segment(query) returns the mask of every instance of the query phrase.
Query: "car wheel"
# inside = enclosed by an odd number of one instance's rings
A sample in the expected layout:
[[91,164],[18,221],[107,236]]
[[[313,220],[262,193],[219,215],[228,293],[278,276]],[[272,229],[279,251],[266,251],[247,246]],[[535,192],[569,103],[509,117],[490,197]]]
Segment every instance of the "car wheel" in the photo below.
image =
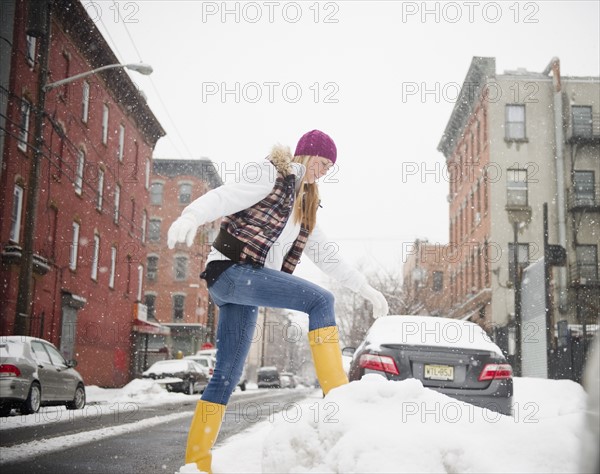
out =
[[239,386],[241,390],[241,391],[245,391],[246,389],[246,383],[244,382],[239,385]]
[[38,412],[41,405],[41,389],[39,383],[33,382],[30,389],[27,399],[23,403],[20,410],[23,415],[33,414]]
[[82,385],[78,385],[76,389],[74,397],[72,401],[66,403],[66,408],[70,410],[76,410],[83,409],[86,403],[86,398],[85,389]]

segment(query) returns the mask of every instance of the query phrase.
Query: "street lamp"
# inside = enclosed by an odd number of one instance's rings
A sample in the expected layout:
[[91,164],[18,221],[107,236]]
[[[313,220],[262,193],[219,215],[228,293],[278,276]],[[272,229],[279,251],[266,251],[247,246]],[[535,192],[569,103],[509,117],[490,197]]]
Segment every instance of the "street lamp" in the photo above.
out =
[[119,68],[126,68],[137,72],[144,75],[148,75],[152,74],[153,70],[151,66],[143,63],[132,63],[130,64],[113,64],[104,66],[60,80],[43,86],[44,91],[46,92],[60,86],[97,73],[108,69]]
[[114,64],[105,66],[52,83],[47,83],[48,75],[50,23],[51,11],[51,2],[38,2],[32,2],[32,5],[44,6],[37,15],[33,15],[28,30],[31,34],[41,39],[39,55],[40,74],[38,84],[38,98],[35,110],[34,145],[27,190],[27,200],[24,224],[24,237],[21,255],[21,261],[18,284],[18,292],[14,330],[15,335],[29,335],[30,325],[30,311],[31,307],[34,254],[34,240],[36,228],[38,198],[39,194],[40,164],[43,146],[43,123],[46,95],[47,91],[54,88],[109,68],[120,68],[124,67],[145,74],[149,74],[153,71],[150,66],[143,64]]

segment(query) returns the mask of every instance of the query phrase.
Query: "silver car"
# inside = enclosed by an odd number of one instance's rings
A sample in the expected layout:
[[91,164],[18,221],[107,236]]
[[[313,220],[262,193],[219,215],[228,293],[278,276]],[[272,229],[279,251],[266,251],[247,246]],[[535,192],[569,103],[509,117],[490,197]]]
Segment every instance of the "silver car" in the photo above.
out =
[[7,416],[13,407],[19,409],[21,414],[29,414],[36,413],[41,406],[54,405],[64,405],[69,409],[82,409],[86,402],[85,386],[81,376],[74,368],[77,362],[73,360],[67,362],[54,345],[42,339],[23,336],[0,336],[0,416]]

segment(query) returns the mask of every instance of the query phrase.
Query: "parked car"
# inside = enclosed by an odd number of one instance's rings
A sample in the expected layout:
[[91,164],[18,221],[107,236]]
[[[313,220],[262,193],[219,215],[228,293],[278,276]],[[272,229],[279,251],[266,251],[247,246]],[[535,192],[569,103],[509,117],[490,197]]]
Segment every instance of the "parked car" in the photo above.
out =
[[186,393],[190,395],[196,392],[203,392],[209,380],[206,370],[201,366],[192,360],[180,359],[170,359],[168,360],[158,361],[142,374],[143,378],[150,378],[163,383],[168,391],[176,391]]
[[280,375],[277,367],[273,366],[266,366],[258,369],[257,374],[257,384],[258,388],[280,388],[281,384]]
[[184,359],[187,360],[191,360],[195,362],[206,369],[209,381],[212,376],[214,372],[214,369],[216,361],[214,357],[209,355],[193,355],[191,356],[185,356]]
[[480,326],[471,322],[437,317],[395,315],[377,319],[368,331],[364,340],[354,353],[349,372],[350,382],[370,373],[379,374],[390,380],[418,379],[427,387],[462,401],[507,415],[511,414],[513,388],[512,369],[498,346],[492,342]]
[[[210,376],[214,373],[214,368],[216,364],[216,349],[205,349],[197,352],[196,355],[186,356],[185,359],[190,359],[195,361],[209,368]],[[242,391],[246,391],[247,380],[246,369],[245,365],[244,365],[241,377],[238,385]]]
[[292,388],[290,389],[296,388],[296,380],[294,374],[289,372],[281,372],[280,375],[280,380],[281,388]]
[[41,406],[58,405],[64,405],[69,409],[80,409],[84,408],[86,401],[85,385],[81,376],[74,368],[78,362],[74,360],[66,361],[54,345],[44,339],[22,336],[1,336],[0,341],[0,416],[8,416],[12,408],[18,408],[21,414],[29,414],[36,413]]

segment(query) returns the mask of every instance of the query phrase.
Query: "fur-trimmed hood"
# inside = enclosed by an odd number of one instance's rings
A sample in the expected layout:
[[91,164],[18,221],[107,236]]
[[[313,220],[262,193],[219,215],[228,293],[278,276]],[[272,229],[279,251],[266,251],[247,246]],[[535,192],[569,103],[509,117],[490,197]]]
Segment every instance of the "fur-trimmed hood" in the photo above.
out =
[[280,145],[275,145],[267,159],[268,159],[283,176],[287,176],[293,172],[291,165],[293,158],[289,147],[284,146]]

